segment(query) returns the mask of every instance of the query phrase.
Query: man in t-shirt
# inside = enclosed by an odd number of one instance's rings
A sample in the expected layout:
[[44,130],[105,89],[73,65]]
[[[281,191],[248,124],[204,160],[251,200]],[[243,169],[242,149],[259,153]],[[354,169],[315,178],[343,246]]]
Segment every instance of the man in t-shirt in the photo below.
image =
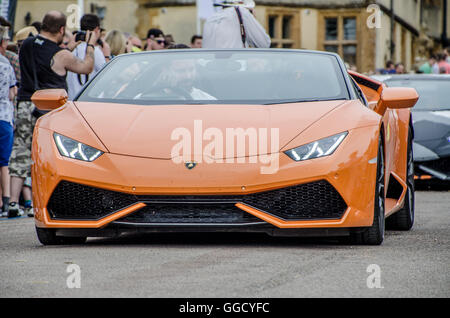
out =
[[[73,100],[81,90],[84,84],[88,82],[106,63],[106,60],[101,48],[100,49],[99,43],[96,42],[94,52],[94,67],[93,71],[89,74],[85,75],[77,74],[73,72],[68,72],[67,77],[68,94],[69,100]],[[91,31],[96,34],[99,39],[101,31],[100,28],[100,19],[94,14],[84,14],[80,21],[80,27],[82,32]],[[73,51],[73,55],[80,59],[84,59],[86,50],[86,44],[87,43],[83,42],[76,47]]]
[[427,62],[420,66],[419,71],[420,71],[424,74],[437,74],[438,72],[434,70],[436,65],[436,69],[437,67],[438,69],[437,64],[436,56],[432,55],[431,55]]
[[[26,38],[22,45],[19,56],[21,80],[17,98],[18,102],[15,124],[16,125],[13,148],[9,165],[9,170],[11,177],[11,195],[9,207],[9,218],[19,215],[18,199],[25,179],[31,176],[31,144],[34,127],[37,116],[33,116],[35,107],[30,98],[36,90],[54,88],[67,89],[66,78],[67,71],[83,74],[88,74],[92,72],[94,65],[94,45],[97,41],[97,35],[89,30],[86,36],[86,54],[83,60],[76,57],[68,50],[58,47],[62,43],[65,32],[66,17],[63,13],[56,11],[50,11],[44,17],[41,32],[38,36]],[[27,214],[33,216],[32,209]]]

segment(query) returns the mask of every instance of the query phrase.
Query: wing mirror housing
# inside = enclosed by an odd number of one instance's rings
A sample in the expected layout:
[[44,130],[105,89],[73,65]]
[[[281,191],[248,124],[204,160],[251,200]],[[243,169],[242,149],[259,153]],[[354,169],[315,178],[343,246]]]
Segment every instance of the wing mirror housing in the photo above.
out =
[[32,95],[31,99],[34,104],[39,110],[50,111],[58,108],[64,105],[68,101],[68,96],[67,92],[63,89],[45,89],[43,90],[38,90]]
[[417,91],[413,88],[405,87],[385,87],[382,91],[380,99],[375,109],[375,111],[381,115],[383,115],[387,108],[396,109],[411,108],[415,105],[419,98]]

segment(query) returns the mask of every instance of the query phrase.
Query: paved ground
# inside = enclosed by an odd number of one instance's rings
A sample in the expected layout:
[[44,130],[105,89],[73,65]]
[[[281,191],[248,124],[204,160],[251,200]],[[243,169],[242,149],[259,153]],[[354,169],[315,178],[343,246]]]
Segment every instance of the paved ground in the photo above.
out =
[[[450,297],[450,192],[417,192],[416,215],[416,225],[411,232],[388,232],[383,245],[379,247],[355,246],[344,245],[328,240],[314,240],[283,238],[273,238],[263,235],[210,234],[170,235],[152,235],[128,237],[119,240],[107,239],[91,239],[83,246],[44,247],[39,244],[35,236],[33,219],[0,219],[0,297],[220,297]],[[67,278],[74,273],[65,271],[72,264],[78,265],[81,271],[81,288],[67,288]],[[381,280],[374,279],[379,267]],[[368,277],[373,288],[367,286]]]

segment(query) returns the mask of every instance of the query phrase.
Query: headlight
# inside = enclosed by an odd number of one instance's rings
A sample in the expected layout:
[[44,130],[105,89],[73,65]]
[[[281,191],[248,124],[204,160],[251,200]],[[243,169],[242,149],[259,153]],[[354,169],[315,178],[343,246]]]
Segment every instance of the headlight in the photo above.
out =
[[103,152],[99,150],[79,142],[69,138],[56,133],[54,133],[54,139],[60,154],[63,156],[70,158],[89,162],[93,161],[103,154]]
[[301,146],[284,152],[291,158],[296,161],[301,161],[327,156],[332,154],[341,143],[348,134],[348,132],[345,132],[338,134]]

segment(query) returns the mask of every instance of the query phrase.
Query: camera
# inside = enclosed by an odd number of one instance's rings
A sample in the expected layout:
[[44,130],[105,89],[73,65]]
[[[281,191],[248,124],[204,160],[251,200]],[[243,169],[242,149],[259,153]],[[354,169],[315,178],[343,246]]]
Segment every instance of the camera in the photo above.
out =
[[[86,41],[86,31],[77,31],[75,37],[75,42],[81,41],[84,42]],[[101,39],[98,39],[96,43],[102,47],[103,47],[103,43]]]
[[75,38],[75,42],[82,41],[86,41],[86,32],[84,31],[78,31],[76,34]]

